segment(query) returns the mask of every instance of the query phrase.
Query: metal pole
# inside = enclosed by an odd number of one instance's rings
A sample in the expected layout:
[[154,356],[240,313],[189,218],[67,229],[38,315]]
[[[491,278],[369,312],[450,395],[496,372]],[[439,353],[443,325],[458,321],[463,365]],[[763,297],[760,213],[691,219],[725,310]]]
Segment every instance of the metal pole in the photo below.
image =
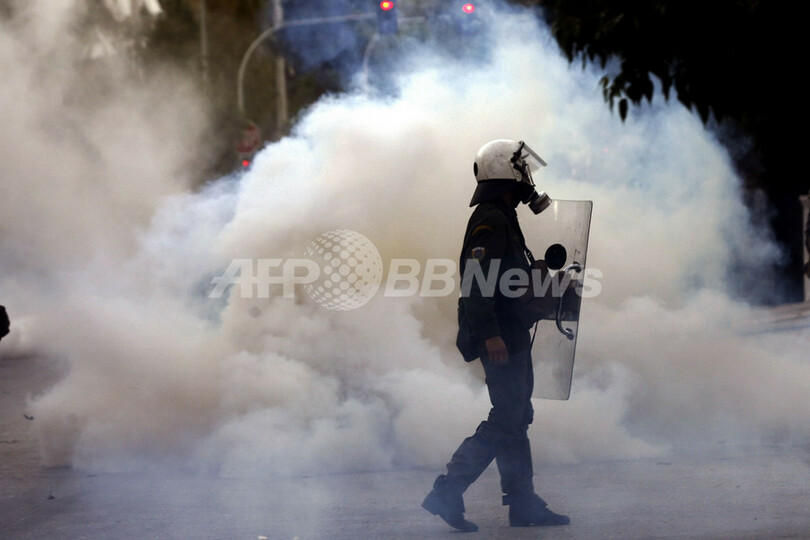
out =
[[208,87],[209,81],[208,54],[207,26],[206,19],[207,12],[206,5],[206,0],[200,0],[200,30],[201,52],[201,65],[203,81],[205,87]]
[[375,31],[375,33],[369,41],[365,50],[363,59],[361,84],[364,92],[368,92],[369,88],[369,77],[368,73],[371,54],[379,39],[379,33]]
[[243,117],[245,112],[244,103],[244,92],[243,87],[244,75],[249,58],[258,46],[266,39],[275,33],[276,29],[277,28],[271,27],[260,34],[250,45],[243,56],[239,68],[237,76],[237,106],[240,113]]
[[[278,51],[276,51],[275,65],[276,99],[276,137],[281,138],[285,131],[288,120],[288,106],[286,76],[286,62],[284,56]],[[283,25],[283,9],[281,0],[274,0],[274,9],[273,26],[277,32]]]

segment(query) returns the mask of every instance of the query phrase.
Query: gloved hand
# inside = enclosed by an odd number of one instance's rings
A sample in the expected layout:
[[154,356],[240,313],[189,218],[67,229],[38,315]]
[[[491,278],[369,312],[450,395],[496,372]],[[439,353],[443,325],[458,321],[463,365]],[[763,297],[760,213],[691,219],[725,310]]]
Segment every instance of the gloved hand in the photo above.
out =
[[508,362],[509,356],[509,351],[503,339],[499,336],[494,336],[485,340],[485,345],[489,361],[496,365],[504,365]]

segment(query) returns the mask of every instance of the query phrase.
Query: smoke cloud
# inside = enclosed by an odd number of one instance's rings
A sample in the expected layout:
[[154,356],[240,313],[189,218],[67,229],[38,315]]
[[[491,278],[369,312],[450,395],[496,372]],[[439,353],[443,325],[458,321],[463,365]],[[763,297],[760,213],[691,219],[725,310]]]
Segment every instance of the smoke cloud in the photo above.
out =
[[[0,138],[0,300],[25,323],[25,344],[68,365],[63,380],[31,402],[44,463],[114,471],[175,460],[231,477],[441,466],[489,410],[480,366],[465,364],[455,349],[455,297],[376,297],[353,311],[328,311],[306,297],[242,298],[235,286],[224,299],[209,299],[210,283],[235,258],[299,258],[316,235],[339,228],[361,232],[373,242],[383,258],[458,258],[474,184],[470,166],[478,146],[495,138],[524,139],[550,163],[537,180],[552,198],[594,200],[589,266],[601,271],[600,296],[585,300],[571,400],[565,402],[537,401],[532,441],[537,462],[638,458],[714,443],[809,442],[810,411],[805,395],[810,373],[804,357],[809,336],[751,336],[756,312],[730,295],[724,279],[733,260],[778,256],[763,234],[751,226],[728,155],[694,115],[660,100],[621,123],[601,101],[597,74],[566,63],[546,29],[529,13],[503,10],[487,21],[493,35],[485,61],[460,60],[417,47],[402,62],[394,96],[355,91],[323,98],[302,115],[290,135],[260,151],[250,171],[189,191],[206,119],[192,86],[168,74],[138,82],[118,61],[89,80],[75,62],[78,45],[65,31],[75,12],[73,3],[39,0],[1,28]],[[519,214],[530,248],[534,232],[531,212]]]

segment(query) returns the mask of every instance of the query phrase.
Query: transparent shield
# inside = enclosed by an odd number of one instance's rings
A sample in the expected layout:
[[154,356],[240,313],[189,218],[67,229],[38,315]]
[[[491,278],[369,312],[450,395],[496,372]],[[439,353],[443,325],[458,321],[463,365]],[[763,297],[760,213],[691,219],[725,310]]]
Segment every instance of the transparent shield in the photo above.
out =
[[[548,290],[553,298],[553,308],[538,323],[532,352],[535,376],[535,396],[547,399],[566,400],[570,394],[577,339],[579,332],[579,319],[582,296],[582,282],[585,270],[592,206],[592,201],[576,201],[554,200],[549,208],[528,220],[522,221],[527,244],[537,259],[544,259],[556,279],[549,282]],[[570,286],[562,286],[553,291],[555,283],[568,283],[566,273],[570,278]]]

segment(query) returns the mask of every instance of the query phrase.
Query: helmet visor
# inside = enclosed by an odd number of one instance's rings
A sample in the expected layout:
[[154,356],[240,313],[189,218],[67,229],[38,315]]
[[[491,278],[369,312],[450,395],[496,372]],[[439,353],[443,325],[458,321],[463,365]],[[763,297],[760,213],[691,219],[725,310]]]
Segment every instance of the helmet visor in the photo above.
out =
[[538,155],[538,154],[522,141],[520,141],[520,146],[513,156],[512,160],[515,168],[525,174],[522,182],[534,185],[532,175],[548,164]]

